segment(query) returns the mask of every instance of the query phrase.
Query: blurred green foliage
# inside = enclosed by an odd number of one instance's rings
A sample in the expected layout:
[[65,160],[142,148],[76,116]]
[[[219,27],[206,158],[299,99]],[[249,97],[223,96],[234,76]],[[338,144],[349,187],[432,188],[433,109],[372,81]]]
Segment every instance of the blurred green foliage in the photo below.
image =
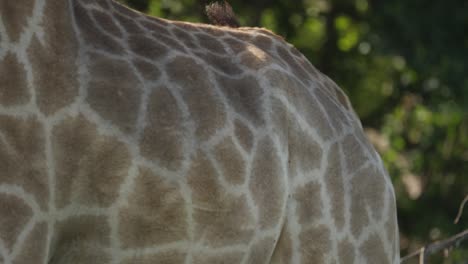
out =
[[[230,0],[243,26],[263,26],[283,36],[305,54],[316,67],[331,77],[347,92],[371,139],[381,154],[394,181],[397,194],[402,256],[433,240],[446,238],[468,227],[468,208],[458,225],[453,224],[460,203],[468,191],[468,0],[395,0],[391,1],[375,0]],[[203,12],[207,0],[120,0],[131,6],[152,15],[171,19],[198,22],[207,22]],[[431,263],[465,263],[468,258],[468,248],[466,244],[445,258],[441,255],[432,256]]]

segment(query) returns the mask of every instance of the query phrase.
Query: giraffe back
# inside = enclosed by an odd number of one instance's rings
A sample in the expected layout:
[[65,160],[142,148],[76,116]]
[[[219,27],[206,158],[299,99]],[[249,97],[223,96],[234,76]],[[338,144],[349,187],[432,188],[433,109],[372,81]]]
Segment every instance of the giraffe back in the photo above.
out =
[[336,84],[313,67],[303,55],[277,35],[260,28],[230,28],[172,21],[149,17],[107,0],[71,0],[65,1],[38,0],[26,8],[9,1],[0,3],[0,14],[13,9],[18,15],[0,21],[0,263],[394,263],[398,263],[399,252],[394,190],[379,157],[364,135],[361,125],[346,96]]

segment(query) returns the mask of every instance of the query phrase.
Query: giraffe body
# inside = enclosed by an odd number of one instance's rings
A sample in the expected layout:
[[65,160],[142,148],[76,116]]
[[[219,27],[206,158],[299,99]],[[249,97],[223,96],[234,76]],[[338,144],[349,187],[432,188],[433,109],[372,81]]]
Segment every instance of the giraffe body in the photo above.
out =
[[393,188],[378,156],[364,136],[361,125],[343,92],[328,78],[319,72],[293,47],[269,31],[257,28],[234,29],[151,18],[106,0],[7,0],[0,3],[0,263],[326,263],[399,263],[398,232]]

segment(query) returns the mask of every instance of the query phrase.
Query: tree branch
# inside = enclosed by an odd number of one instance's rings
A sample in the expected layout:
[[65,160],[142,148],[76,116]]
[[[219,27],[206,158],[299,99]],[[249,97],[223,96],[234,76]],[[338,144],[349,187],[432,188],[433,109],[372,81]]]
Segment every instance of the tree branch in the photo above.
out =
[[468,228],[466,230],[450,238],[432,243],[422,248],[421,249],[406,256],[401,259],[401,264],[408,260],[416,256],[420,256],[420,264],[424,264],[427,263],[427,257],[443,249],[448,249],[454,247],[458,247],[460,243],[464,241],[464,240],[468,240]]
[[458,213],[454,222],[455,224],[459,224],[458,223],[462,215],[464,208],[465,205],[468,201],[468,195],[467,195],[462,202],[459,209]]

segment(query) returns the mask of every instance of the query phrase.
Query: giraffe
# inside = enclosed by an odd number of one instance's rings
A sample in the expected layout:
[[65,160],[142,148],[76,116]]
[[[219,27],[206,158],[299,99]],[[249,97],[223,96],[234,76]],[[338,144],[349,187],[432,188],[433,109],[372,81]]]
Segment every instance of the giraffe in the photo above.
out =
[[110,0],[2,0],[0,4],[0,263],[171,263],[399,263],[398,227],[393,187],[379,157],[364,135],[361,124],[346,96],[333,81],[313,67],[302,54],[280,37],[265,29],[244,27],[236,28],[172,21],[146,16]]

